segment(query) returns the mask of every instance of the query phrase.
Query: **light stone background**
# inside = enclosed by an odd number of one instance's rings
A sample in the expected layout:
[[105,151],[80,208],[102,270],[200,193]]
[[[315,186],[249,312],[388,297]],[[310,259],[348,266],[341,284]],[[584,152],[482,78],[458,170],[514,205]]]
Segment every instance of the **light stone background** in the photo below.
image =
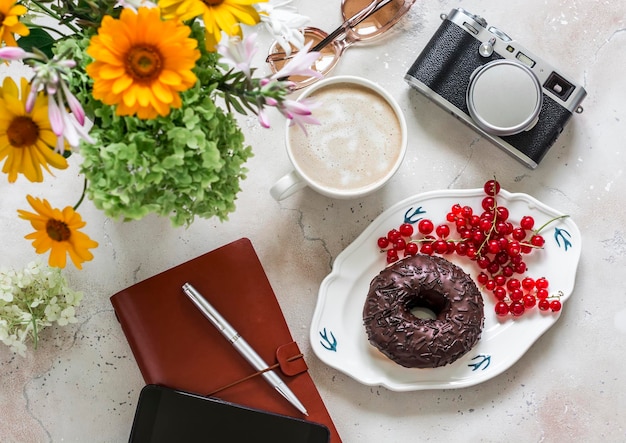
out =
[[[85,231],[101,244],[82,271],[67,268],[72,285],[86,294],[74,326],[46,329],[39,349],[23,358],[0,346],[0,442],[114,442],[127,440],[137,400],[143,382],[111,306],[108,296],[127,286],[240,237],[250,237],[258,252],[294,335],[304,352],[312,375],[345,442],[460,441],[515,442],[626,441],[626,286],[622,280],[626,263],[625,164],[624,135],[626,131],[626,3],[620,1],[566,0],[530,0],[525,2],[441,1],[417,1],[405,20],[380,42],[349,49],[332,74],[359,75],[380,83],[399,101],[409,124],[409,151],[399,172],[383,190],[357,201],[335,201],[305,190],[277,204],[267,192],[272,183],[291,168],[284,150],[284,125],[275,113],[271,130],[260,129],[253,117],[240,119],[248,141],[255,153],[235,211],[227,222],[200,219],[187,229],[172,229],[168,220],[150,216],[139,222],[125,223],[108,219],[87,201],[80,209],[88,224]],[[424,191],[478,187],[495,174],[508,191],[526,193],[571,216],[582,232],[584,243],[575,288],[558,322],[510,369],[493,379],[470,388],[396,393],[383,388],[365,386],[320,362],[311,351],[307,336],[321,280],[330,272],[333,261],[381,212],[398,201]],[[588,91],[584,114],[576,115],[537,170],[529,170],[408,87],[402,77],[440,23],[439,14],[459,6],[482,16],[562,71],[579,80]],[[25,192],[47,197],[51,201],[74,202],[83,184],[74,167],[35,187],[24,183],[0,185],[1,248],[0,265],[21,267],[36,256],[29,243],[22,238],[31,227],[14,212],[24,206]],[[340,0],[302,1],[293,2],[319,28],[330,30],[340,23]],[[271,40],[262,34],[259,67],[265,51]]]

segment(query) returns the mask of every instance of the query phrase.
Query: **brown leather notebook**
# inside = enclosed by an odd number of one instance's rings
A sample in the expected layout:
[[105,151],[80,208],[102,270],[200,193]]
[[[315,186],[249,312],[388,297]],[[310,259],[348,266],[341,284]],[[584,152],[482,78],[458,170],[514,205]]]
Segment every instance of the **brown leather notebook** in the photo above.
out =
[[[305,419],[326,425],[331,430],[331,443],[339,443],[341,440],[288,328],[281,309],[257,255],[249,239],[242,238],[124,289],[111,297],[111,302],[146,384],[155,384],[203,395],[211,395],[235,403],[272,412]],[[278,365],[275,370],[306,408],[309,415],[304,416],[260,376],[251,376],[256,372],[252,367],[202,314],[182,291],[182,284],[190,282],[240,334],[268,365]]]

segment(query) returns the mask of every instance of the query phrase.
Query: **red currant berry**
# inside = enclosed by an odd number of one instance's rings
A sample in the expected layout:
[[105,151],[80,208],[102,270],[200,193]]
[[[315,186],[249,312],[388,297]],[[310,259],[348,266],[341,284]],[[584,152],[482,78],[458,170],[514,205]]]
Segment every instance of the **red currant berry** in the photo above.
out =
[[460,256],[466,256],[467,254],[468,247],[467,243],[463,242],[457,242],[455,246],[455,252]]
[[448,250],[448,244],[449,243],[444,240],[436,240],[434,243],[433,247],[435,252],[439,254],[443,254],[447,252]]
[[488,243],[487,248],[488,252],[492,254],[495,254],[499,252],[500,250],[500,243],[496,240],[490,240]]
[[420,248],[420,252],[426,255],[431,255],[435,252],[434,251],[432,243],[423,243]]
[[523,291],[520,289],[515,289],[509,293],[509,298],[514,301],[519,301],[523,299],[524,295]]
[[402,236],[406,237],[410,237],[413,234],[414,230],[412,225],[408,223],[404,223],[400,226],[399,230]]
[[515,290],[516,289],[520,289],[521,287],[521,283],[518,279],[512,278],[513,279],[509,279],[506,285],[508,290],[511,291]]
[[392,242],[393,242],[400,238],[401,236],[400,232],[396,229],[392,229],[387,233],[387,237],[391,243]]
[[384,249],[388,247],[390,243],[387,237],[380,237],[379,239],[378,237],[377,243],[379,247],[379,248]]
[[509,216],[509,212],[507,208],[502,206],[498,206],[496,209],[496,216],[497,220],[501,221],[505,221],[507,220]]
[[528,291],[532,290],[535,286],[535,282],[533,278],[529,277],[525,277],[522,281],[521,283],[523,288]]
[[473,210],[471,206],[467,206],[467,205],[462,207],[461,215],[465,218],[471,218],[473,214]]
[[536,298],[529,294],[528,294],[523,297],[524,305],[528,310],[536,305]]
[[519,242],[515,240],[513,240],[508,243],[507,253],[508,251],[509,256],[513,257],[519,255],[521,252],[521,246]]
[[535,222],[533,217],[531,216],[523,216],[520,222],[520,227],[525,230],[532,230],[533,227]]
[[451,208],[451,212],[457,216],[461,214],[461,212],[462,208],[460,204],[456,203]]
[[547,290],[542,288],[543,289],[538,289],[536,295],[537,298],[540,299],[544,300],[548,298],[549,294]]
[[482,272],[477,276],[477,282],[483,285],[486,284],[489,279],[488,275],[486,273]]
[[450,233],[450,229],[448,225],[438,225],[436,228],[436,234],[443,239],[445,239]]
[[492,220],[488,220],[483,218],[481,218],[480,222],[479,227],[481,231],[487,233],[491,230],[493,222]]
[[510,310],[513,316],[520,316],[524,314],[525,308],[524,304],[519,301],[515,301],[511,303]]
[[507,265],[507,266],[502,267],[502,274],[506,277],[511,277],[514,273],[514,271],[512,267]]
[[544,277],[541,277],[535,281],[535,284],[536,288],[541,289],[547,289],[549,285],[549,284],[548,280]]
[[545,238],[544,240],[543,236],[536,234],[537,235],[533,235],[530,240],[531,245],[535,246],[536,247],[543,247],[545,243]]
[[550,309],[550,303],[549,301],[545,299],[541,299],[538,303],[538,308],[543,311],[548,311],[546,310]]
[[426,235],[430,234],[433,230],[434,226],[433,222],[427,219],[422,219],[418,224],[418,231],[422,234]]
[[494,280],[488,280],[485,284],[485,289],[488,290],[492,291],[496,288],[496,284]]
[[499,286],[497,286],[493,291],[493,293],[496,299],[500,301],[503,301],[506,297],[506,291],[503,287]]
[[499,183],[495,180],[488,180],[484,185],[484,189],[483,187],[485,194],[486,194],[490,196],[494,196],[498,194],[499,193],[501,188]]
[[515,272],[519,274],[524,274],[522,273],[526,272],[527,267],[525,263],[524,262],[520,262],[520,263],[515,264]]
[[453,223],[457,220],[457,216],[452,212],[448,212],[446,215],[446,220],[451,223]]
[[405,255],[409,255],[412,256],[417,254],[419,250],[417,243],[411,242],[409,243],[407,243],[405,249]]
[[492,211],[495,207],[495,198],[491,196],[486,196],[488,197],[484,197],[481,203],[483,210],[488,211]]
[[501,301],[495,304],[495,311],[498,316],[506,316],[509,312],[509,307],[505,302]]
[[519,241],[523,241],[524,240],[526,236],[526,232],[523,228],[519,227],[515,228],[514,228],[512,232],[512,236],[515,240]]
[[398,256],[397,251],[394,249],[390,249],[388,250],[387,251],[387,262],[390,263],[397,261],[399,257]]
[[403,238],[399,238],[393,242],[394,246],[395,249],[399,251],[402,250],[404,250],[406,246],[406,242]]
[[562,306],[561,302],[558,300],[552,300],[550,303],[550,308],[553,312],[557,312],[561,310]]
[[495,281],[497,286],[504,286],[506,283],[506,277],[505,277],[502,275],[498,275],[494,277],[494,281]]

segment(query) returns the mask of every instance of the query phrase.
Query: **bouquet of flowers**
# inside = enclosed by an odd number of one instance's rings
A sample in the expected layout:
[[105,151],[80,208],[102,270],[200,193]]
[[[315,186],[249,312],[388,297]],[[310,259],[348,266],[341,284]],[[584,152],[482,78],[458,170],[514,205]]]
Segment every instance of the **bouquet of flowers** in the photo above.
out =
[[[83,295],[70,289],[61,272],[69,258],[77,268],[94,257],[90,250],[99,245],[81,230],[87,224],[76,210],[86,196],[111,219],[138,220],[150,212],[169,217],[174,225],[189,225],[196,217],[225,219],[235,209],[234,202],[246,173],[245,162],[252,154],[232,112],[257,114],[260,125],[269,127],[268,108],[273,108],[294,124],[317,123],[311,113],[312,103],[292,101],[287,97],[294,85],[285,79],[292,75],[319,75],[309,68],[319,54],[309,51],[300,30],[308,19],[296,13],[287,0],[154,0],[0,0],[0,56],[10,73],[2,82],[0,93],[0,163],[10,185],[19,179],[40,183],[54,171],[67,169],[69,155],[80,155],[79,169],[84,178],[83,194],[76,204],[59,209],[40,196],[24,196],[32,210],[18,209],[19,217],[30,222],[34,231],[26,236],[39,254],[49,253],[48,266],[36,261],[19,270],[0,268],[0,341],[23,356],[29,339],[36,348],[40,329],[55,323],[62,326],[76,321],[75,310]],[[301,49],[284,69],[271,76],[257,77],[251,63],[256,50],[256,32],[244,37],[243,26],[265,26],[288,54],[295,48]],[[11,70],[14,63],[32,72],[28,78],[15,78]]]
[[[319,75],[309,68],[319,54],[309,53],[299,30],[308,19],[296,13],[287,0],[277,3],[261,0],[89,0],[0,0],[0,57],[7,63],[21,63],[32,67],[32,78],[4,78],[0,92],[0,162],[10,184],[20,178],[39,183],[54,169],[68,168],[67,156],[81,155],[80,171],[85,180],[83,195],[112,219],[138,220],[150,212],[169,217],[175,226],[190,224],[196,217],[225,219],[235,209],[234,202],[246,173],[245,162],[252,154],[232,112],[257,114],[261,126],[269,127],[267,110],[271,107],[295,124],[315,122],[310,103],[289,100],[292,84],[284,79],[292,75]],[[38,254],[50,251],[48,265],[63,268],[68,255],[76,267],[93,258],[91,251],[98,244],[80,231],[85,225],[76,205],[59,209],[40,196],[25,196],[33,210],[18,210],[20,217],[30,222],[35,231],[27,236]],[[256,50],[254,33],[243,37],[243,26],[261,25],[273,33],[287,53],[294,48],[302,48],[282,71],[259,79],[250,63]]]

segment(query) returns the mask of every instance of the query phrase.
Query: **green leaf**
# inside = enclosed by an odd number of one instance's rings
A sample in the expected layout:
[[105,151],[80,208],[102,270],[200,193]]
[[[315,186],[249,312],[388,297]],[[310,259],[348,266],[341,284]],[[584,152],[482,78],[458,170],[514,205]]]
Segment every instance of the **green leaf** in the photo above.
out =
[[40,28],[30,28],[30,35],[19,38],[17,42],[19,47],[29,52],[33,52],[33,47],[44,53],[47,57],[52,58],[53,56],[52,48],[55,41],[47,32]]

